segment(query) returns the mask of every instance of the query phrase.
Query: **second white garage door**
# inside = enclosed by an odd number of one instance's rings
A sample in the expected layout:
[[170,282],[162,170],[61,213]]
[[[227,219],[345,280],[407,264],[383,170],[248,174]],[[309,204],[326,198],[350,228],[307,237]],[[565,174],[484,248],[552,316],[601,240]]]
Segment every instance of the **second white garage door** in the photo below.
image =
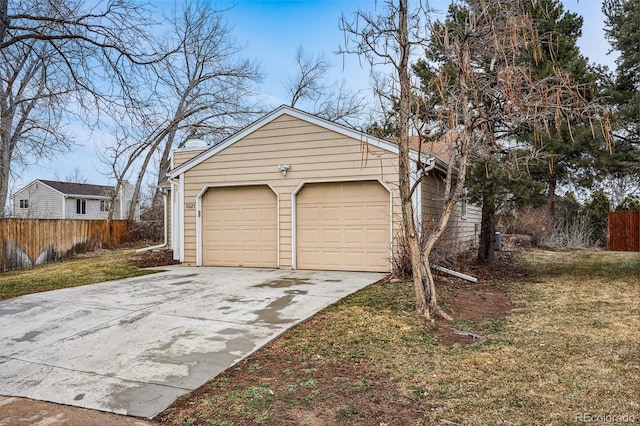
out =
[[266,185],[240,186],[217,188],[209,188],[202,198],[202,261],[204,266],[236,266],[259,267],[277,267],[277,198],[273,191]]
[[315,269],[357,271],[380,271],[385,272],[390,270],[390,206],[389,193],[378,181],[360,181],[352,182],[316,183],[306,184],[296,196],[296,265],[298,269]]

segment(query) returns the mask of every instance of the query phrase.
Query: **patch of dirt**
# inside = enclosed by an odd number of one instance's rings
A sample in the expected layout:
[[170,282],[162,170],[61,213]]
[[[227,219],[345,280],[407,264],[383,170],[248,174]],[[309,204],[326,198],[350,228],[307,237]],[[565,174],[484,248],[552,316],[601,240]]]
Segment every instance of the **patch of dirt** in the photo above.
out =
[[[477,283],[472,282],[443,273],[439,272],[434,276],[440,297],[447,305],[447,311],[457,320],[479,322],[491,319],[497,319],[507,316],[514,306],[507,292],[508,283],[520,280],[530,275],[530,271],[523,267],[516,265],[512,262],[513,253],[506,251],[496,253],[496,261],[490,265],[481,264],[469,256],[461,258],[456,266],[449,268],[479,279]],[[449,345],[458,343],[467,344],[475,343],[474,336],[460,333],[471,333],[467,330],[460,330],[452,327],[448,321],[437,320],[438,327],[436,332],[442,344]]]
[[53,426],[86,425],[115,426],[154,426],[158,423],[132,417],[93,410],[41,401],[32,400],[24,398],[0,396],[0,425],[21,426],[46,425]]
[[132,260],[133,264],[141,268],[147,268],[164,266],[177,264],[181,263],[178,261],[173,259],[173,250],[154,250],[152,251],[147,251],[135,254]]
[[[401,395],[398,386],[370,369],[364,363],[334,364],[318,359],[308,362],[291,358],[292,352],[286,348],[271,345],[268,351],[259,351],[190,394],[188,399],[179,400],[153,420],[174,425],[193,424],[226,424],[241,425],[259,423],[283,425],[307,425],[346,424],[356,423],[382,425],[413,425],[423,414],[423,410],[416,402]],[[250,408],[238,409],[233,400],[247,397],[247,391],[268,385],[266,389],[246,404],[255,409],[254,413]],[[209,405],[218,412],[218,416],[209,416],[201,410],[195,411],[189,400],[197,400],[201,407]],[[233,396],[216,399],[216,395],[228,393]],[[209,403],[201,404],[202,400],[209,399]]]
[[[164,424],[181,425],[230,424],[239,425],[260,423],[284,425],[366,424],[371,425],[416,425],[425,414],[424,398],[436,398],[436,395],[421,394],[425,389],[415,389],[416,395],[407,394],[407,383],[398,383],[370,361],[355,357],[347,362],[337,362],[287,346],[281,337],[188,395],[181,398],[154,419]],[[527,275],[527,270],[511,265],[509,253],[500,253],[496,263],[488,267],[463,258],[453,269],[480,278],[477,284],[443,274],[435,276],[441,299],[445,302],[447,311],[453,314],[457,325],[465,324],[463,320],[475,323],[506,316],[513,307],[507,291],[508,282],[517,280]],[[458,331],[447,322],[439,321],[435,330],[442,345],[451,345],[457,343],[470,344],[474,341],[471,337],[453,333]],[[312,329],[314,334],[321,335],[328,325],[317,318],[312,318],[296,328]]]

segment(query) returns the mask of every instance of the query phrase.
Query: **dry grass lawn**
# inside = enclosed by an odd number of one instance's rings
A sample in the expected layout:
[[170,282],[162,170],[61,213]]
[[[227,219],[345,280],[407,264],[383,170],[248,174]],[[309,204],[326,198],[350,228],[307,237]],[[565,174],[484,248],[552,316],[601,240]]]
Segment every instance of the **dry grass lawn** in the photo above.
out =
[[439,379],[433,384],[439,396],[424,419],[427,424],[443,419],[463,424],[583,424],[581,415],[628,415],[640,422],[640,281],[640,258],[637,253],[531,251],[521,255],[522,261],[537,271],[535,277],[512,287],[512,298],[518,306],[507,319],[506,329],[480,345],[468,347],[453,347],[439,357]]
[[[514,260],[530,269],[528,277],[512,281],[488,280],[477,285],[465,284],[480,306],[504,299],[488,297],[501,291],[510,297],[513,309],[507,316],[470,320],[456,304],[456,292],[441,283],[445,306],[459,310],[455,323],[434,327],[412,314],[412,289],[408,284],[385,284],[372,286],[325,310],[181,400],[157,417],[158,421],[177,425],[322,424],[403,425],[417,424],[506,425],[579,425],[585,420],[640,420],[640,254],[596,251],[531,251],[519,253]],[[445,326],[483,336],[478,342],[446,345],[440,335]]]
[[112,280],[149,274],[157,271],[141,269],[136,264],[137,256],[134,249],[122,250],[104,251],[100,253],[89,253],[80,257],[30,268],[0,273],[0,300],[3,300],[27,294]]

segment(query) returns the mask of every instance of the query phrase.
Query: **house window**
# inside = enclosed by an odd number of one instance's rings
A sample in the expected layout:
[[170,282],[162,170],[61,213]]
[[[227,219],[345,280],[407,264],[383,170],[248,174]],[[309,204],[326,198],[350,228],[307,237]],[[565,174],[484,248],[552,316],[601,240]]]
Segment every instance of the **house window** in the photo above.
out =
[[84,199],[77,199],[76,202],[76,214],[81,215],[86,215],[86,200]]
[[101,212],[105,212],[109,211],[110,205],[110,201],[106,200],[101,200],[100,203],[100,210]]
[[462,219],[466,219],[467,215],[467,207],[468,199],[467,192],[467,188],[463,188],[461,199],[461,217]]
[[23,199],[19,200],[20,209],[28,209],[29,207],[29,200],[27,199]]

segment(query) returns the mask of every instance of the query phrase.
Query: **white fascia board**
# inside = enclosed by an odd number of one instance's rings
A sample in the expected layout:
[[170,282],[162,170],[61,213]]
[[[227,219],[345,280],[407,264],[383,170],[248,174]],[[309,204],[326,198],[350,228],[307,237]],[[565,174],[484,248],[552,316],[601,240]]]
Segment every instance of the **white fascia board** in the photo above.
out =
[[28,193],[29,188],[35,183],[38,181],[34,181],[24,186],[10,195],[10,199],[11,198],[19,197],[21,193],[25,192],[26,191]]
[[[446,174],[448,169],[448,164],[440,159],[436,157],[434,157],[435,163],[435,168],[440,171]],[[453,172],[457,174],[457,168],[453,167]]]
[[65,197],[70,198],[80,199],[91,200],[109,200],[112,199],[108,196],[99,196],[91,195],[71,194],[63,194]]
[[37,183],[41,184],[45,186],[55,192],[63,196],[64,196],[68,195],[50,186],[43,182],[38,179],[36,179],[19,190],[15,192],[12,196],[13,197],[14,197],[20,193],[28,189]]
[[[305,112],[283,105],[223,141],[184,163],[167,174],[168,178],[175,178],[191,168],[205,161],[250,134],[274,120],[285,114],[316,125],[354,139],[364,142],[395,154],[399,154],[399,149],[398,145],[351,128],[326,120]],[[420,155],[417,151],[411,150],[409,155],[413,161],[417,161],[421,159],[425,162],[429,161],[430,156],[424,154]]]

